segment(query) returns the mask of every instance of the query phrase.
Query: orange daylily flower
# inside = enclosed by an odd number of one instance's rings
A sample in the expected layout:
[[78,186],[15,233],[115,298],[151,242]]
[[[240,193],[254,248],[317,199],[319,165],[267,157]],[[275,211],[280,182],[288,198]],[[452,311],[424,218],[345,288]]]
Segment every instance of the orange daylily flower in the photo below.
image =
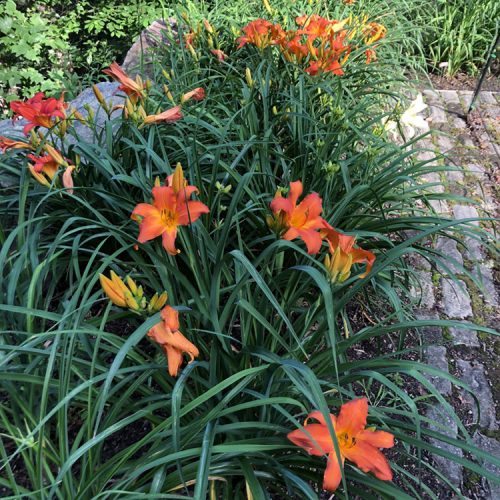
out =
[[60,99],[50,98],[45,99],[44,92],[38,92],[35,96],[25,101],[14,101],[10,103],[10,107],[14,114],[14,118],[21,117],[25,118],[29,122],[23,127],[23,132],[26,136],[35,126],[40,126],[51,129],[56,123],[56,118],[65,119],[66,115],[65,111],[68,106],[64,101],[64,95],[61,96]]
[[370,45],[376,42],[385,37],[387,30],[384,25],[374,22],[372,22],[367,24],[367,25],[363,31],[364,36],[366,45]]
[[297,205],[298,198],[302,195],[303,190],[303,186],[301,181],[290,182],[290,190],[287,198],[282,197],[281,191],[277,192],[270,205],[271,209],[275,216],[275,221],[277,226],[282,232],[285,231],[282,238],[286,240],[292,240],[296,238],[301,238],[306,245],[309,254],[315,254],[321,249],[322,238],[318,230],[330,228],[329,224],[320,216],[322,209],[322,201],[320,197],[317,193],[310,193]]
[[167,305],[162,310],[160,314],[163,321],[159,323],[150,329],[147,335],[156,342],[160,344],[167,358],[169,374],[174,377],[177,376],[180,367],[183,361],[183,353],[189,354],[190,359],[189,364],[199,355],[199,351],[196,346],[186,339],[179,329],[178,311]]
[[276,26],[272,23],[264,19],[257,19],[247,24],[242,30],[245,34],[237,39],[238,48],[241,48],[248,43],[252,44],[261,49],[266,47],[273,43],[273,35],[277,35],[281,29],[279,26]]
[[205,91],[202,87],[198,87],[191,91],[184,94],[181,98],[181,103],[187,102],[191,99],[195,100],[196,101],[200,101],[204,99],[205,97]]
[[333,228],[329,228],[321,232],[327,239],[330,250],[330,255],[326,255],[324,264],[327,269],[330,276],[330,281],[337,283],[341,283],[350,277],[352,264],[366,262],[367,266],[365,272],[358,277],[363,278],[369,274],[372,268],[376,258],[372,252],[354,247],[356,237],[340,233]]
[[7,138],[3,136],[0,136],[0,152],[4,153],[6,151],[12,149],[32,149],[32,146],[30,144],[20,141],[12,140]]
[[[351,401],[341,406],[339,416],[329,414],[336,437],[340,454],[340,464],[335,449],[334,443],[322,412],[314,411],[309,414],[304,424],[304,429],[298,429],[291,432],[287,435],[288,439],[312,455],[317,456],[328,455],[328,461],[324,475],[323,488],[328,491],[335,491],[341,482],[342,476],[341,470],[346,458],[354,463],[364,472],[371,472],[379,479],[388,481],[392,480],[393,475],[389,463],[378,448],[390,448],[394,446],[394,435],[385,431],[377,431],[370,427],[367,428],[368,402],[366,398],[359,398]],[[308,424],[309,419],[316,419],[319,423]]]
[[169,109],[159,114],[153,115],[149,115],[144,118],[143,124],[146,125],[153,123],[164,122],[169,123],[173,123],[184,117],[183,116],[180,106],[176,106]]
[[175,241],[177,234],[178,226],[186,226],[194,222],[203,214],[209,213],[209,209],[206,205],[199,201],[188,199],[199,190],[193,186],[185,185],[182,169],[178,164],[175,174],[169,178],[168,186],[155,186],[152,191],[153,199],[153,204],[141,203],[136,206],[132,214],[131,219],[140,220],[138,242],[143,243],[162,235],[162,244],[169,254],[174,255],[180,252],[175,248]]
[[108,69],[102,71],[107,75],[110,76],[115,80],[121,84],[118,89],[123,91],[129,98],[134,105],[139,100],[144,98],[146,88],[143,83],[141,78],[138,74],[135,80],[128,76],[126,72],[115,62],[113,62]]
[[[56,174],[59,167],[59,162],[49,154],[44,155],[39,157],[29,153],[28,158],[35,163],[29,165],[29,169],[36,179],[41,183],[45,185],[50,185],[44,177],[44,175],[52,180]],[[45,179],[45,181],[41,181],[40,178]]]

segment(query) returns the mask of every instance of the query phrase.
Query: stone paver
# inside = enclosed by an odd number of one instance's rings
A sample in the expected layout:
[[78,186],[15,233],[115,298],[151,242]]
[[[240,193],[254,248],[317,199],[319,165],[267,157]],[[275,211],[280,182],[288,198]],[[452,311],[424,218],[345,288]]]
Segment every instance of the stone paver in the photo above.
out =
[[[473,440],[475,445],[482,450],[489,453],[500,460],[500,443],[495,439],[487,437],[478,432],[474,436]],[[484,479],[483,482],[487,487],[489,496],[483,500],[496,500],[500,499],[500,483]],[[483,462],[483,466],[491,473],[498,478],[500,478],[500,466],[494,464],[486,460],[480,460]]]
[[451,327],[449,330],[453,345],[464,345],[470,347],[479,347],[480,345],[477,335],[477,333],[473,330],[465,328]]
[[[495,407],[490,387],[486,378],[484,366],[480,363],[476,362],[470,363],[469,361],[457,360],[457,368],[460,374],[460,378],[469,385],[473,392],[474,396],[478,399],[480,408],[479,419],[479,424],[481,428],[486,428],[490,430],[498,429],[498,424],[496,420],[496,416]],[[471,393],[462,390],[462,396],[472,411],[475,422],[478,417],[478,409],[474,398]]]
[[[448,363],[446,347],[433,345],[426,348],[424,352],[424,359],[426,363],[444,372],[448,373]],[[452,390],[451,381],[437,375],[425,373],[425,377],[434,385],[438,392],[444,395],[450,395]]]
[[[442,407],[437,405],[429,408],[427,416],[431,421],[429,427],[431,430],[450,437],[456,438],[457,434],[457,424]],[[436,454],[433,457],[436,467],[456,486],[460,486],[462,482],[462,467],[455,462]],[[431,444],[440,449],[452,454],[462,457],[463,454],[461,449],[433,438],[430,439]]]
[[442,288],[442,305],[444,313],[450,318],[459,319],[464,319],[473,315],[472,314],[471,299],[465,283],[461,280],[452,281],[454,280],[446,278],[441,280]]
[[492,270],[487,266],[483,264],[479,264],[473,271],[473,274],[478,280],[481,284],[481,291],[484,297],[484,301],[487,305],[494,306],[498,306],[497,294],[493,277]]
[[[453,210],[454,218],[458,220],[476,218],[480,218],[476,208],[472,206],[468,205],[454,205]],[[479,226],[479,221],[470,221],[469,223],[474,225]]]
[[415,285],[411,287],[410,293],[411,297],[419,301],[419,307],[431,310],[435,304],[434,290],[434,286],[432,280],[432,276],[430,272],[418,271],[415,274]]
[[[457,241],[451,238],[443,237],[439,237],[435,246],[435,250],[440,252],[445,260],[444,264],[454,273],[458,273],[459,274],[463,272],[463,265],[464,263],[462,255],[457,247]],[[437,268],[442,272],[447,272],[442,265]]]

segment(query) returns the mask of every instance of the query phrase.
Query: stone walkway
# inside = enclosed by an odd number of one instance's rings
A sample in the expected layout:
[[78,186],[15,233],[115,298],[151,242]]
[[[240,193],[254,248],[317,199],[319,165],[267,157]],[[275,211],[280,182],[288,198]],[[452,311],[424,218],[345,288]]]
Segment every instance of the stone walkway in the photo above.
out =
[[[473,112],[465,117],[473,92],[459,91],[437,91],[425,90],[424,99],[429,106],[428,122],[433,133],[418,144],[426,149],[418,154],[418,159],[428,161],[430,165],[452,166],[457,169],[437,172],[432,167],[424,178],[426,182],[442,183],[428,188],[430,192],[440,193],[446,192],[471,199],[454,202],[436,199],[429,201],[435,211],[456,220],[486,217],[498,217],[500,170],[500,94],[482,92]],[[432,344],[424,350],[424,358],[426,362],[459,378],[472,388],[480,406],[480,415],[470,393],[442,378],[430,377],[431,381],[453,406],[475,443],[481,448],[500,457],[499,427],[497,417],[500,368],[497,358],[499,342],[489,334],[478,333],[472,329],[450,329],[426,328],[421,333],[425,344]],[[499,273],[498,264],[483,243],[472,235],[459,239],[450,230],[449,237],[440,237],[433,243],[434,249],[444,256],[443,269],[433,269],[425,259],[417,259],[412,262],[421,284],[418,290],[413,290],[414,297],[421,297],[418,319],[457,319],[499,329],[498,296],[495,275]],[[435,455],[433,464],[467,497],[500,500],[500,486],[467,472],[461,466]],[[455,437],[460,434],[456,424],[439,405],[430,408],[427,416],[436,423],[432,429]],[[476,221],[466,223],[473,229],[479,226],[487,230],[495,237],[495,226],[492,221]],[[462,450],[437,441],[432,443],[462,457]],[[500,470],[490,465],[490,469],[500,477]],[[453,498],[452,488],[443,498]],[[456,272],[458,279],[452,279],[451,274]],[[443,153],[445,158],[432,159]],[[475,277],[481,288],[474,282]]]

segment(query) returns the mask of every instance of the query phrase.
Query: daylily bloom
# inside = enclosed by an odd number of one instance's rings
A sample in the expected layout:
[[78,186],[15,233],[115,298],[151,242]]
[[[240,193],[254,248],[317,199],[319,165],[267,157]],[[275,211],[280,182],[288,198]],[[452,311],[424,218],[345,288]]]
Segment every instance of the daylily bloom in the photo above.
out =
[[162,235],[162,244],[169,254],[175,255],[179,252],[175,246],[178,227],[188,225],[194,222],[203,214],[209,213],[209,209],[206,205],[199,201],[188,199],[199,190],[193,186],[185,185],[182,169],[179,164],[176,169],[176,174],[169,178],[169,186],[155,186],[152,191],[153,199],[153,204],[141,203],[136,206],[132,214],[131,218],[139,221],[139,231],[138,242],[143,243]]
[[202,87],[198,87],[191,91],[184,94],[181,98],[181,103],[187,102],[191,99],[195,100],[196,101],[200,101],[204,99],[205,97],[205,91]]
[[115,62],[113,62],[108,69],[102,71],[104,73],[110,76],[115,80],[121,84],[118,89],[123,91],[129,98],[134,105],[139,100],[144,98],[146,88],[143,83],[141,78],[138,74],[135,80],[128,76],[126,72]]
[[329,225],[320,215],[322,211],[322,201],[317,193],[313,193],[309,194],[297,205],[298,198],[302,195],[303,189],[302,181],[291,182],[289,194],[287,198],[283,197],[279,189],[270,205],[271,209],[275,216],[275,226],[283,233],[282,238],[286,240],[292,240],[296,238],[301,238],[306,245],[309,254],[315,254],[321,249],[322,238],[318,230],[329,228]]
[[25,118],[29,122],[23,127],[23,132],[26,136],[35,126],[41,126],[47,128],[52,128],[56,122],[56,118],[65,119],[66,115],[65,111],[68,106],[64,101],[63,94],[60,99],[50,98],[45,99],[44,92],[38,92],[35,96],[25,101],[14,101],[10,103],[10,107],[14,114],[14,118],[21,117]]
[[363,34],[365,38],[365,44],[370,45],[376,42],[385,37],[387,30],[384,25],[374,22],[372,22],[367,24],[367,25],[363,31]]
[[170,123],[177,121],[183,117],[180,106],[175,106],[159,114],[153,115],[149,115],[144,118],[143,124],[146,125],[153,123],[163,122]]
[[[379,479],[388,481],[392,480],[393,475],[389,463],[378,448],[390,448],[394,446],[394,435],[388,432],[375,430],[371,427],[367,427],[368,403],[367,398],[359,398],[351,401],[341,406],[339,416],[330,414],[331,423],[335,433],[340,453],[340,463],[336,453],[334,443],[325,419],[321,412],[315,411],[309,414],[304,424],[304,429],[298,429],[291,432],[287,435],[288,439],[312,455],[317,456],[328,455],[327,467],[324,474],[323,489],[334,492],[341,482],[342,476],[341,470],[344,464],[345,459],[355,463],[363,472],[371,472]],[[308,424],[309,419],[316,419],[319,423]]]
[[23,142],[9,139],[3,136],[0,136],[0,152],[4,152],[11,149],[32,149],[32,146],[28,143]]
[[167,358],[169,374],[174,377],[177,376],[180,367],[183,361],[183,353],[187,353],[190,358],[189,364],[199,355],[199,351],[196,346],[186,339],[179,329],[178,311],[167,305],[162,310],[160,314],[163,321],[151,328],[147,335],[156,342],[160,344]]
[[219,62],[222,62],[226,60],[228,56],[222,50],[218,49],[212,49],[211,52],[214,56],[216,56]]
[[48,182],[47,177],[52,181],[58,170],[60,165],[68,165],[58,151],[46,144],[47,154],[43,156],[36,156],[30,153],[27,157],[35,163],[29,165],[30,171],[38,182],[49,187],[51,182]]
[[341,283],[348,279],[351,273],[352,264],[366,262],[367,266],[365,272],[358,277],[363,278],[369,274],[372,268],[376,258],[372,252],[354,247],[356,237],[343,234],[332,228],[322,231],[322,234],[326,236],[330,250],[330,254],[325,257],[324,264],[328,271],[330,277],[330,281],[334,283]]
[[273,34],[278,34],[277,28],[269,21],[262,19],[257,19],[247,24],[242,30],[245,34],[237,39],[238,48],[241,48],[248,43],[252,44],[261,49],[262,49],[270,45],[273,41]]
[[[404,111],[399,120],[402,125],[405,126],[408,138],[412,138],[417,133],[415,129],[428,130],[429,126],[427,122],[423,116],[417,115],[428,107],[424,102],[422,94],[419,93],[414,101],[412,101],[406,111]],[[392,120],[386,120],[384,124],[384,129],[388,132],[394,132],[397,128],[397,123]]]

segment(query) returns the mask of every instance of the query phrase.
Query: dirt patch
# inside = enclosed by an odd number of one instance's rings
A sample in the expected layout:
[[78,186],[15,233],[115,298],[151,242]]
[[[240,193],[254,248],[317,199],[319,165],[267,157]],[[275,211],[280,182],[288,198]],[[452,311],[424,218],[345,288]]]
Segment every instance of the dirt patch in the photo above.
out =
[[[466,90],[471,91],[475,90],[479,80],[479,75],[474,77],[463,73],[460,73],[453,77],[444,76],[433,74],[429,74],[428,76],[435,89],[442,90]],[[500,92],[500,79],[498,75],[490,74],[484,79],[481,90],[484,91]]]

